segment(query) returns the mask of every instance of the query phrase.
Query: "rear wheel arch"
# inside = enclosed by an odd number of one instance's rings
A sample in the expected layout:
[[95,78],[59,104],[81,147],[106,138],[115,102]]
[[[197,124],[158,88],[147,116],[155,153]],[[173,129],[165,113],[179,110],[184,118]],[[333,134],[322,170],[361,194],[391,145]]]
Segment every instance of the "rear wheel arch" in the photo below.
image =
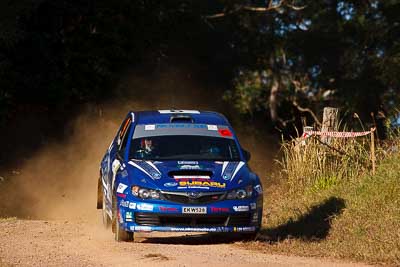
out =
[[100,170],[98,181],[97,199],[97,209],[102,209],[103,207],[103,190],[102,177],[102,173]]

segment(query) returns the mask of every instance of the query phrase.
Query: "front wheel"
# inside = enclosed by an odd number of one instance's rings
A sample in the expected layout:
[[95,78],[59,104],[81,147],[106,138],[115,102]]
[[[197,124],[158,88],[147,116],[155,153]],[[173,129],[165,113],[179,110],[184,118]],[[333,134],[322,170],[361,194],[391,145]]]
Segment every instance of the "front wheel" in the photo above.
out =
[[134,233],[132,232],[125,231],[124,229],[120,227],[120,223],[117,221],[116,223],[115,240],[119,242],[124,242],[133,241],[134,239]]
[[121,226],[119,220],[119,214],[117,206],[117,200],[115,196],[113,196],[112,207],[112,232],[113,232],[115,236],[115,240],[119,242],[124,241],[133,241],[134,239],[134,234],[133,232],[125,231],[125,229],[121,228]]

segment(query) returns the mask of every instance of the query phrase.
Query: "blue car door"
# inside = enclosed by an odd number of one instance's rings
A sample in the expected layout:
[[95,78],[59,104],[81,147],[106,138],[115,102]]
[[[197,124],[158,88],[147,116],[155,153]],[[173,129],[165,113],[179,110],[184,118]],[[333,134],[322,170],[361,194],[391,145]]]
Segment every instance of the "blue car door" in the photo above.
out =
[[106,202],[111,203],[113,186],[113,180],[115,177],[115,169],[113,172],[113,167],[115,167],[117,159],[116,155],[121,145],[123,137],[124,137],[131,123],[131,116],[127,116],[121,125],[116,136],[111,143],[105,155],[101,164],[102,172],[102,180],[104,192],[108,201]]

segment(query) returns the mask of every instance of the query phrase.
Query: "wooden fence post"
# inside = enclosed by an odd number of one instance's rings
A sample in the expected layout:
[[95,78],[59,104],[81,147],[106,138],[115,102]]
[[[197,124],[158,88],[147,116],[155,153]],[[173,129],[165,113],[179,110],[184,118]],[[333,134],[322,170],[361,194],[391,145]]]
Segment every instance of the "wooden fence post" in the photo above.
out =
[[371,134],[370,132],[371,138],[371,155],[372,171],[372,175],[375,175],[376,168],[376,164],[375,149],[375,128],[371,128]]
[[[323,118],[322,127],[321,131],[324,132],[332,131],[336,131],[338,130],[339,118],[339,108],[325,107],[323,111]],[[321,140],[326,143],[330,143],[331,138],[326,136],[322,136]]]

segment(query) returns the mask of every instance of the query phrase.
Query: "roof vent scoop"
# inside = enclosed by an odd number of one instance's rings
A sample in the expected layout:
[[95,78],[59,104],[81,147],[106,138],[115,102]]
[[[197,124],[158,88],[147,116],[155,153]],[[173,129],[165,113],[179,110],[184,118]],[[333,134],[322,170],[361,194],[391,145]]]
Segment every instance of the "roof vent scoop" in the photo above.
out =
[[188,115],[184,115],[178,114],[180,115],[172,115],[170,118],[170,123],[193,123],[194,121],[192,117]]

